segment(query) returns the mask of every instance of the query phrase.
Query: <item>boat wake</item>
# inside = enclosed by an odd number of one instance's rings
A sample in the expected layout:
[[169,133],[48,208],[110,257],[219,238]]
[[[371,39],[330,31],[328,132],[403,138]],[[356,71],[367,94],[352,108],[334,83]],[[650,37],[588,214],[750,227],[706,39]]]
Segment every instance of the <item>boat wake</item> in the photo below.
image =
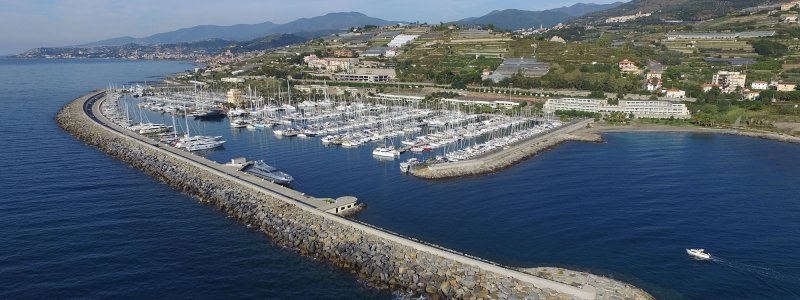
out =
[[793,282],[800,284],[800,277],[785,274],[770,268],[762,267],[728,260],[714,256],[710,261],[711,261],[725,267],[730,268],[738,272],[748,275],[754,275],[760,278],[764,279],[779,280]]

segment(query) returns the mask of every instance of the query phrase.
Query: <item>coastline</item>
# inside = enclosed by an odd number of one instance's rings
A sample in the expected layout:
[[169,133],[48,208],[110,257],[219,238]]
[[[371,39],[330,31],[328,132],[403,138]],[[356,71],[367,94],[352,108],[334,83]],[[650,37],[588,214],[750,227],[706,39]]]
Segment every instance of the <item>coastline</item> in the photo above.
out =
[[[267,190],[260,189],[236,176],[230,176],[207,167],[206,160],[200,157],[177,155],[146,138],[121,133],[102,122],[103,116],[95,114],[100,105],[90,103],[90,97],[100,93],[93,93],[72,101],[57,114],[56,120],[62,128],[77,138],[173,186],[198,197],[201,202],[214,205],[243,223],[260,229],[277,244],[314,258],[349,270],[372,285],[381,288],[398,289],[431,296],[435,299],[455,298],[462,299],[488,298],[607,299],[621,298],[648,299],[654,298],[644,291],[627,284],[609,279],[603,286],[579,285],[560,282],[500,265],[461,253],[388,232],[379,228],[306,207]],[[610,294],[596,291],[615,291]]]
[[679,126],[655,124],[646,124],[636,123],[631,125],[622,125],[618,126],[603,124],[596,124],[579,132],[590,134],[615,133],[657,132],[673,132],[696,133],[721,134],[734,135],[757,138],[789,143],[800,143],[800,137],[774,132],[749,129],[721,128],[714,128],[694,126]]
[[591,142],[598,143],[603,142],[602,133],[667,132],[680,132],[735,135],[789,143],[800,143],[800,137],[775,132],[728,128],[713,128],[693,126],[682,126],[636,123],[629,125],[610,125],[586,120],[581,122],[582,127],[576,123],[568,126],[575,126],[564,130],[556,130],[541,137],[537,137],[483,157],[463,161],[442,163],[424,166],[411,170],[410,174],[419,178],[430,180],[448,179],[483,175],[497,172],[511,167],[527,159],[554,148],[566,142]]

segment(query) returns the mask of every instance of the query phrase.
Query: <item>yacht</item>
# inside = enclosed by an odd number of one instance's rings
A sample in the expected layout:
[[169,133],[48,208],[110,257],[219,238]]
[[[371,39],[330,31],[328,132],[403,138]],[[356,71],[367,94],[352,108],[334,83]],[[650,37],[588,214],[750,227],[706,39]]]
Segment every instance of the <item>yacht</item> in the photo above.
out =
[[687,253],[694,258],[702,260],[709,260],[711,259],[711,255],[710,253],[706,253],[704,249],[686,249]]
[[220,147],[227,141],[224,140],[197,140],[185,142],[183,147],[188,151],[192,152],[193,151],[197,151],[211,149],[215,148]]
[[263,160],[256,161],[244,171],[261,178],[272,182],[277,184],[288,185],[292,183],[294,179],[291,175],[284,173],[273,167],[263,162]]
[[204,110],[198,111],[193,114],[192,114],[195,119],[206,120],[222,118],[226,116],[225,112],[221,110],[217,109],[213,110],[207,110],[209,111]]
[[420,164],[420,160],[417,158],[411,158],[406,161],[407,162],[400,163],[400,169],[402,173],[406,173],[410,171],[413,167],[419,164]]
[[375,156],[382,157],[387,157],[394,158],[398,157],[400,153],[392,147],[378,147],[371,153]]

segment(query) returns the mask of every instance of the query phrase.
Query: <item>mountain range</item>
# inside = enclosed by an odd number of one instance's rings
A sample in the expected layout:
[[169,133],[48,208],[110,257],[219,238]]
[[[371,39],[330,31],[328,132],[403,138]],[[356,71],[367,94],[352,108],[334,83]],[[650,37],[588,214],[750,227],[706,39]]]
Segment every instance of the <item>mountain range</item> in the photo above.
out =
[[500,29],[513,30],[542,26],[547,27],[551,27],[559,23],[563,23],[578,17],[597,12],[612,9],[624,4],[623,1],[609,4],[578,3],[571,6],[541,11],[532,11],[515,9],[497,10],[491,12],[483,16],[479,17],[466,18],[452,23],[463,25],[487,25],[491,24]]
[[610,17],[634,14],[638,12],[648,13],[652,13],[654,17],[668,19],[695,20],[703,20],[717,17],[746,8],[760,5],[782,3],[788,2],[785,0],[671,0],[667,1],[661,0],[634,0],[606,10],[594,12],[589,14],[577,21],[598,21]]
[[270,22],[266,22],[255,24],[241,24],[228,26],[202,25],[152,35],[140,38],[136,38],[127,36],[103,40],[83,45],[80,47],[103,46],[116,46],[130,44],[150,45],[155,44],[172,44],[217,39],[232,41],[245,41],[276,34],[292,34],[303,37],[312,38],[338,31],[346,30],[352,27],[360,27],[366,25],[384,26],[400,23],[396,21],[387,21],[382,19],[370,17],[358,12],[339,12],[311,18],[303,18],[284,24],[277,24]]

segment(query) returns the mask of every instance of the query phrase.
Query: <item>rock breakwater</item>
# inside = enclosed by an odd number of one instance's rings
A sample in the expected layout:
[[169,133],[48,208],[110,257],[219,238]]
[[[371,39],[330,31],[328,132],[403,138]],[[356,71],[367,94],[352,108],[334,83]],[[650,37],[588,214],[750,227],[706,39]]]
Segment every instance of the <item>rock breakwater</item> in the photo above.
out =
[[258,228],[270,237],[273,242],[303,254],[349,270],[374,286],[422,294],[437,299],[572,299],[614,298],[605,296],[599,298],[593,286],[576,287],[502,267],[457,253],[408,239],[338,216],[314,209],[259,189],[236,178],[218,174],[200,164],[169,153],[158,146],[128,137],[93,120],[86,112],[86,103],[93,93],[67,104],[56,116],[57,123],[66,131],[88,144],[189,194],[197,196],[201,202],[211,204],[245,224]]

